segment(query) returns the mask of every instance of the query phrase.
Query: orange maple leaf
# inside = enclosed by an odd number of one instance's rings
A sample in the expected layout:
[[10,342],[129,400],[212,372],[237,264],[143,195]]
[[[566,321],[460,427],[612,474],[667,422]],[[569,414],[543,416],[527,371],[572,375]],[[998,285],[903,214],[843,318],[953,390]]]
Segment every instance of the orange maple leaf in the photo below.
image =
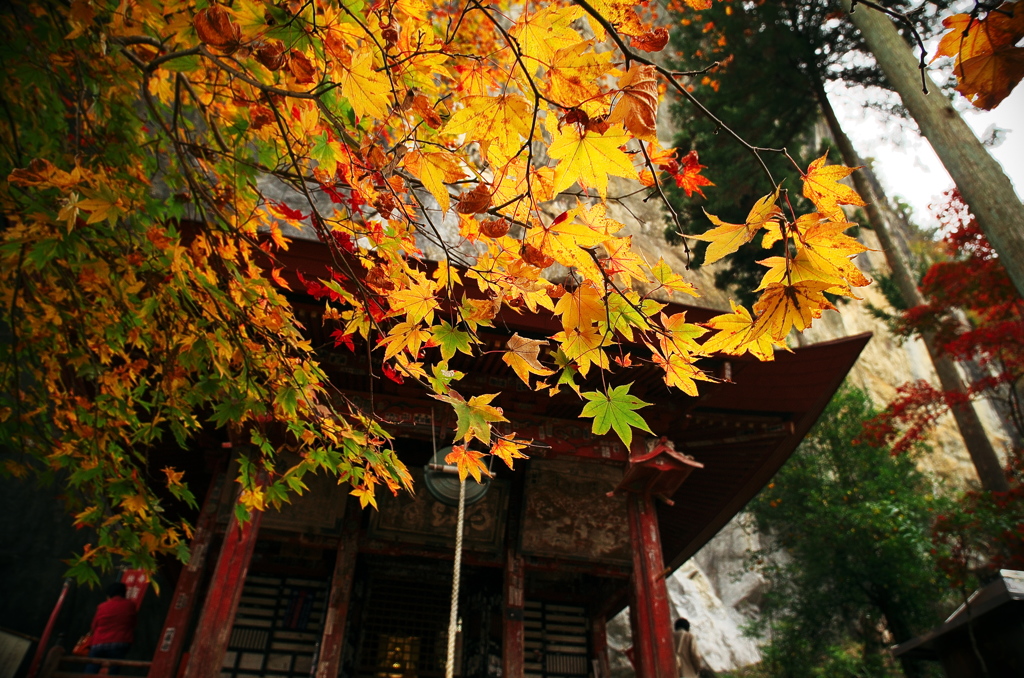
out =
[[659,93],[655,67],[638,63],[633,65],[618,81],[621,94],[607,120],[609,124],[623,123],[624,127],[638,138],[650,141],[656,141],[656,127]]
[[482,476],[489,476],[491,475],[486,466],[482,461],[484,454],[463,446],[452,446],[452,452],[445,456],[445,463],[457,465],[460,481],[465,481],[470,474],[478,483],[482,481]]
[[701,188],[703,186],[714,186],[715,184],[699,173],[707,167],[700,165],[697,150],[692,150],[683,157],[681,167],[676,172],[671,173],[678,187],[683,189],[689,198],[695,192],[705,198],[704,194]]
[[1024,35],[1024,11],[1020,2],[1007,2],[988,12],[983,19],[975,19],[969,14],[958,14],[944,19],[943,25],[950,29],[941,40],[933,60],[942,56],[955,57],[954,72],[958,79],[957,89],[976,107],[989,110],[1005,99],[1024,75],[1024,49],[1015,46]]
[[527,456],[519,451],[526,447],[527,441],[515,439],[515,432],[510,435],[511,436],[498,438],[492,447],[490,453],[505,462],[509,469],[513,469],[513,460],[519,458],[527,458]]

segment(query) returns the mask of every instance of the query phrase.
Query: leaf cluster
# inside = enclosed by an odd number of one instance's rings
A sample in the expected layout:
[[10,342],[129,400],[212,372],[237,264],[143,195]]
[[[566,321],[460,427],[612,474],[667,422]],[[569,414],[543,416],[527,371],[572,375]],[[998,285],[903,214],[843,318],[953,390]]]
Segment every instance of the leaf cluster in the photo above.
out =
[[[800,214],[778,183],[766,178],[750,220],[718,223],[721,255],[736,249],[729,243],[755,238],[776,249],[752,311],[738,306],[701,327],[664,312],[666,296],[698,292],[662,261],[647,261],[610,208],[634,195],[663,201],[668,180],[689,194],[710,186],[697,157],[659,147],[654,126],[665,87],[692,98],[673,73],[646,54],[665,48],[669,32],[652,24],[653,12],[623,0],[468,3],[232,0],[228,3],[76,1],[3,5],[2,98],[0,304],[8,334],[0,349],[0,425],[7,473],[56,473],[68,484],[77,522],[98,534],[76,573],[123,558],[149,569],[162,552],[186,558],[190,526],[169,514],[156,489],[193,501],[179,468],[149,469],[148,454],[158,444],[188,449],[199,430],[216,429],[240,449],[238,516],[273,508],[304,490],[306,473],[327,473],[350,485],[363,506],[374,505],[377,489],[406,490],[411,480],[376,413],[349,400],[320,368],[317,349],[366,349],[375,375],[416,386],[450,408],[459,473],[479,477],[485,467],[473,440],[510,465],[530,443],[494,429],[505,422],[501,393],[477,393],[451,364],[458,354],[479,355],[488,347],[481,334],[519,314],[541,314],[559,327],[547,337],[514,337],[500,350],[511,372],[532,389],[572,389],[598,436],[614,430],[625,445],[648,427],[639,411],[648,404],[608,374],[643,360],[662,369],[665,384],[691,396],[706,376],[696,361],[716,351],[770,359],[792,329],[802,330],[830,306],[824,294],[847,294],[863,280],[849,259],[857,251],[837,204],[859,204],[859,197],[835,182],[850,169],[794,163],[813,212]],[[314,347],[288,296],[323,304],[319,318],[334,347]],[[297,270],[289,235],[319,242],[323,267]]]

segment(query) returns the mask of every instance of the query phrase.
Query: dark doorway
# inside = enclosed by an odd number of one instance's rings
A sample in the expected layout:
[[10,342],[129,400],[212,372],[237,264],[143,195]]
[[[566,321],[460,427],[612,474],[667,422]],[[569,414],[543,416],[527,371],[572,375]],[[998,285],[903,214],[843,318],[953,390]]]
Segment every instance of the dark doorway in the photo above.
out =
[[[442,678],[445,674],[452,577],[452,562],[419,558],[367,556],[358,565],[355,592],[356,615],[350,628],[348,641],[354,649],[351,665],[345,673],[356,678]],[[495,678],[500,672],[501,623],[501,571],[495,568],[477,568],[463,567],[454,675],[464,678]]]

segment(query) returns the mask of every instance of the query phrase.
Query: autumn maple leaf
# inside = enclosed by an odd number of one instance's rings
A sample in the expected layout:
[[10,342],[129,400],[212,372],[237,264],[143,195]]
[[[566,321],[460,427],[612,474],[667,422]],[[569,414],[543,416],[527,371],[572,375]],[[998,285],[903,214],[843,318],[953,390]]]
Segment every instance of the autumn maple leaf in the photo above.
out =
[[823,292],[831,287],[830,283],[810,280],[788,285],[776,283],[769,284],[754,306],[754,312],[759,315],[750,330],[754,338],[764,333],[777,342],[782,342],[792,328],[802,331],[812,324],[813,319],[819,318],[824,310],[835,308],[824,296]]
[[691,197],[693,193],[697,193],[703,197],[705,197],[701,187],[716,185],[700,173],[706,167],[700,164],[696,149],[692,150],[683,157],[680,169],[671,174],[677,186],[686,192],[687,197]]
[[470,474],[478,483],[482,481],[482,476],[491,476],[486,465],[482,462],[483,454],[464,446],[457,445],[452,447],[452,451],[444,457],[447,464],[453,464],[457,465],[459,478],[463,483]]
[[710,242],[705,254],[704,264],[710,264],[735,251],[742,245],[750,241],[756,232],[770,223],[781,219],[782,213],[776,204],[779,193],[778,189],[773,193],[760,198],[751,210],[743,224],[732,224],[724,222],[717,217],[706,212],[705,213],[716,227],[700,235],[692,236],[696,239]]
[[459,101],[464,107],[457,110],[448,121],[444,129],[446,133],[454,135],[466,134],[466,141],[475,141],[479,143],[482,156],[486,159],[502,164],[511,158],[521,149],[523,141],[530,133],[531,107],[524,97],[513,93],[499,97],[477,96],[465,97]]
[[513,468],[513,460],[519,458],[527,458],[527,456],[520,451],[526,447],[527,441],[515,439],[515,432],[510,435],[498,438],[492,447],[490,453],[505,462],[510,469]]
[[838,222],[846,222],[846,217],[839,205],[865,206],[865,202],[853,188],[837,182],[853,173],[857,168],[850,168],[839,165],[826,166],[827,153],[809,164],[807,173],[803,177],[803,195],[814,203],[818,211],[828,219]]
[[751,330],[754,320],[747,309],[730,300],[732,312],[714,317],[703,325],[716,332],[702,345],[702,350],[709,355],[720,353],[735,355],[741,355],[747,352],[761,360],[769,361],[774,359],[774,347],[777,343],[768,334],[752,335]]
[[535,340],[522,337],[516,332],[507,343],[508,350],[502,356],[503,361],[510,366],[524,383],[530,386],[529,375],[531,373],[541,376],[553,375],[553,371],[543,366],[539,361],[539,355],[540,349],[548,344],[548,340]]
[[558,194],[577,182],[585,188],[595,188],[603,199],[607,195],[608,176],[612,175],[635,180],[638,175],[630,157],[620,149],[631,138],[620,125],[613,126],[602,134],[586,130],[580,131],[576,125],[567,125],[559,133],[548,149],[548,154],[559,162],[555,169],[553,191]]
[[607,120],[609,124],[623,123],[624,127],[638,138],[656,142],[656,126],[659,97],[658,84],[655,66],[635,63],[619,80],[620,96]]
[[984,18],[978,19],[969,14],[959,14],[944,18],[943,25],[950,30],[941,39],[933,61],[942,56],[955,57],[954,72],[958,79],[957,90],[977,107],[989,111],[1007,97],[1024,75],[1024,48],[1015,46],[1024,36],[1024,6],[1019,2],[1005,2],[997,8],[990,10]]

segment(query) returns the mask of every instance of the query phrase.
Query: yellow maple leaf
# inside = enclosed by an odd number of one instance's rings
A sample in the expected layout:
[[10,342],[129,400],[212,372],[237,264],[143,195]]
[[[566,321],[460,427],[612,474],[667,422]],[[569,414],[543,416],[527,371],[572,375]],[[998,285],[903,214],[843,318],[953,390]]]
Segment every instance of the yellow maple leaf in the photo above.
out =
[[674,352],[665,357],[660,352],[654,352],[653,361],[665,371],[664,381],[668,386],[678,388],[688,395],[697,396],[698,392],[695,380],[710,381],[712,380],[692,363],[692,359],[682,354]]
[[360,503],[360,507],[364,508],[368,505],[372,505],[376,509],[378,508],[374,490],[372,484],[355,488],[351,492],[352,496],[357,497]]
[[792,328],[802,331],[811,325],[813,319],[819,318],[824,310],[835,308],[824,296],[823,292],[831,287],[830,283],[810,280],[788,285],[776,283],[769,284],[753,307],[757,317],[749,332],[755,337],[765,333],[777,342],[783,342],[786,336]]
[[515,439],[515,432],[510,435],[511,436],[498,438],[492,447],[490,453],[495,456],[504,461],[509,468],[513,469],[513,460],[519,458],[527,458],[527,456],[519,451],[526,447],[527,441]]
[[685,317],[685,311],[668,316],[662,313],[660,317],[662,328],[664,333],[659,336],[661,351],[666,355],[677,353],[688,355],[700,353],[703,349],[695,340],[707,332],[705,328],[686,322]]
[[779,193],[778,188],[776,191],[759,199],[749,213],[743,224],[732,224],[724,222],[717,217],[706,212],[704,213],[717,227],[693,238],[711,243],[706,250],[704,264],[710,264],[735,251],[742,245],[750,241],[756,232],[770,223],[781,219],[782,213],[776,204]]
[[809,214],[799,217],[796,225],[799,236],[797,240],[798,250],[805,253],[809,262],[822,271],[836,275],[844,279],[853,287],[862,287],[871,283],[856,266],[850,258],[868,250],[866,246],[844,232],[857,224],[843,221],[825,221],[820,214]]
[[538,340],[523,338],[516,332],[507,343],[508,350],[502,355],[502,360],[511,367],[523,382],[530,386],[529,374],[533,373],[543,377],[553,374],[552,370],[544,367],[539,361],[539,350],[548,344],[548,340]]
[[553,192],[557,195],[576,182],[587,188],[596,188],[602,198],[607,196],[608,174],[629,179],[636,179],[638,175],[630,157],[619,148],[631,139],[621,126],[613,126],[603,134],[590,131],[580,132],[576,125],[566,125],[549,147],[548,155],[560,161],[555,169]]
[[125,510],[136,514],[140,516],[147,516],[149,504],[144,496],[138,494],[126,496],[121,502],[121,505]]
[[570,25],[584,14],[583,9],[575,5],[563,6],[551,4],[536,12],[524,11],[520,16],[509,33],[515,39],[519,49],[524,56],[533,58],[543,63],[550,63],[556,52],[579,42],[580,34]]
[[703,325],[716,332],[701,347],[706,354],[722,353],[734,355],[741,355],[748,352],[760,360],[769,361],[774,359],[773,346],[782,344],[773,340],[768,334],[752,335],[750,331],[754,321],[748,310],[730,300],[732,313],[718,315]]
[[562,324],[567,331],[573,328],[587,327],[606,318],[607,312],[601,292],[595,287],[588,283],[582,285],[572,292],[564,294],[555,305],[554,313],[562,317]]
[[[636,11],[637,4],[632,0],[592,0],[592,5],[602,17],[608,20],[611,25],[615,26],[617,31],[623,35],[638,36],[647,32],[651,29],[640,17]],[[590,22],[595,34],[603,37],[605,33],[604,28],[588,15]]]
[[632,235],[624,238],[614,238],[604,242],[604,247],[607,253],[607,257],[601,260],[602,267],[608,276],[621,275],[627,287],[635,280],[642,283],[648,280],[647,274],[650,268],[646,261],[642,257],[632,250]]
[[466,141],[479,142],[482,156],[492,162],[499,165],[506,162],[522,149],[524,140],[530,133],[532,110],[525,98],[515,93],[497,97],[481,96],[467,96],[459,101],[465,107],[456,111],[447,122],[443,131],[452,135],[466,134]]
[[839,205],[865,206],[865,202],[853,188],[838,182],[859,168],[850,168],[840,165],[825,166],[827,153],[809,164],[807,173],[803,177],[803,195],[814,203],[818,211],[828,219],[838,222],[846,222],[845,215]]
[[368,116],[379,120],[386,119],[390,105],[388,95],[391,91],[391,86],[385,74],[374,70],[373,59],[373,50],[366,49],[355,53],[349,68],[345,69],[339,80],[342,93],[348,100],[358,117]]
[[694,286],[688,282],[680,275],[672,271],[663,258],[659,258],[658,262],[651,270],[654,280],[659,283],[659,286],[667,290],[670,296],[673,292],[680,292],[688,294],[695,297],[699,296]]
[[584,41],[556,51],[548,65],[547,97],[565,107],[583,106],[601,94],[600,79],[610,72],[612,51],[596,52],[590,50],[592,41]]
[[378,346],[386,346],[384,360],[390,359],[404,350],[408,352],[411,356],[415,357],[424,344],[430,339],[431,334],[424,326],[417,321],[406,321],[393,326],[388,334],[378,342]]
[[608,334],[600,331],[594,325],[584,327],[572,327],[556,334],[551,339],[560,342],[560,348],[567,359],[575,362],[578,368],[579,373],[585,377],[589,371],[591,364],[606,370],[610,367],[608,358],[602,347],[612,345]]
[[787,281],[791,283],[816,280],[830,284],[829,292],[849,296],[854,296],[850,288],[864,286],[871,283],[856,266],[850,258],[867,250],[866,246],[843,232],[856,225],[852,223],[827,221],[818,212],[800,216],[795,227],[796,234],[797,254],[788,260],[784,257],[773,257],[757,262],[769,268],[757,289],[765,289],[769,284]]
[[809,281],[817,281],[830,284],[829,293],[846,294],[849,290],[844,280],[833,272],[823,270],[808,258],[806,251],[799,251],[795,256],[788,259],[784,257],[772,257],[756,262],[769,268],[756,291],[764,290],[768,285],[778,283],[795,283]]
[[579,268],[585,279],[596,281],[600,281],[602,276],[591,254],[581,249],[593,247],[603,242],[608,237],[586,225],[577,223],[566,214],[546,225],[537,225],[529,230],[525,243],[536,248],[565,266]]
[[407,288],[389,293],[388,300],[393,311],[397,313],[405,313],[409,323],[417,323],[424,320],[429,324],[433,321],[434,313],[437,307],[437,301],[434,295],[435,289],[431,282],[424,280],[412,285]]
[[606,236],[611,236],[625,227],[621,222],[606,216],[607,204],[598,202],[588,206],[584,203],[578,201],[576,207],[569,211],[568,215],[577,221]]
[[446,182],[453,182],[464,178],[465,174],[461,168],[458,158],[448,151],[423,153],[419,151],[411,151],[404,156],[405,167],[422,182],[425,188],[435,197],[442,212],[447,212],[450,205],[450,197],[447,189]]

